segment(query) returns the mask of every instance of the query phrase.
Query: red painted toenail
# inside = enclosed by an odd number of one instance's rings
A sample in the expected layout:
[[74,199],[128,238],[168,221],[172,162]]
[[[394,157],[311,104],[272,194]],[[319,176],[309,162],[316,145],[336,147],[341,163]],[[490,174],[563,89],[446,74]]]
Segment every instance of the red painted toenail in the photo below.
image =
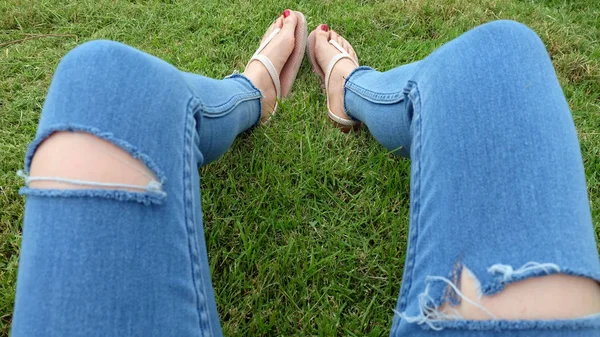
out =
[[329,29],[327,24],[322,24],[321,27],[322,30],[327,32]]
[[284,10],[283,14],[284,18],[287,18],[291,13],[289,9],[285,9],[287,10]]

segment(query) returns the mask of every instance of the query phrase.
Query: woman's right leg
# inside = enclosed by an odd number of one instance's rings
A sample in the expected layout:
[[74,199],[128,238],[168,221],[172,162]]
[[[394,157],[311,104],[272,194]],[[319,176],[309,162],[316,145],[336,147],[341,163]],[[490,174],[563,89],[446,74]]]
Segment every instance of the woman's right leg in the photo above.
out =
[[[215,160],[228,149],[237,135],[257,123],[261,116],[261,91],[274,100],[274,90],[266,68],[248,66],[248,76],[236,75],[220,80],[182,72],[162,60],[125,45],[109,41],[94,41],[79,46],[65,56],[56,70],[43,110],[36,137],[28,151],[23,175],[28,185],[20,191],[27,196],[12,332],[16,336],[221,336],[221,329],[213,292],[204,236],[198,167]],[[281,16],[274,24],[288,32],[277,36],[264,51],[280,72],[295,42],[287,38],[295,29],[296,17],[288,15],[285,19]]]
[[163,61],[127,46],[112,41],[93,41],[77,47],[64,57],[57,69],[45,102],[36,137],[29,149],[25,165],[26,187],[20,191],[27,196],[12,332],[16,336],[221,336],[221,330],[212,287],[203,230],[198,167],[220,156],[231,144],[238,133],[257,123],[260,117],[260,91],[241,75],[220,80],[184,73]]
[[411,156],[411,213],[408,249],[401,292],[392,330],[392,336],[421,336],[439,332],[449,336],[488,336],[510,332],[514,336],[573,336],[599,334],[600,324],[600,264],[591,219],[583,166],[577,136],[569,109],[544,46],[534,32],[519,23],[499,20],[476,28],[440,48],[422,61],[381,73],[366,67],[356,69],[345,81],[345,107],[349,115],[364,122],[377,140],[390,150]]

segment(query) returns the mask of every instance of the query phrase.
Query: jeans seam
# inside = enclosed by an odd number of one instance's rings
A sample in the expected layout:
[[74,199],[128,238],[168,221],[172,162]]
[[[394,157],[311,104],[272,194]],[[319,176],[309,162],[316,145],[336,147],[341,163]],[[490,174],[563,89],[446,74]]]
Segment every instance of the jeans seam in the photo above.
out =
[[259,126],[260,124],[261,118],[262,104],[263,106],[262,98],[265,98],[261,90],[252,83],[252,81],[243,74],[233,74],[225,78],[238,78],[246,82],[254,91],[254,92],[258,94],[258,96],[253,98],[254,99],[258,98],[258,103],[259,105],[258,110],[259,112],[258,117],[256,121],[253,126],[254,127]]
[[[202,116],[208,118],[219,118],[234,110],[239,105],[244,102],[257,99],[259,100],[259,112],[262,108],[262,103],[261,98],[263,98],[262,92],[245,76],[241,74],[233,74],[224,78],[224,80],[230,79],[233,80],[241,79],[246,85],[249,85],[252,90],[251,92],[242,93],[235,95],[225,102],[218,105],[207,105],[203,104]],[[257,122],[260,121],[260,116]]]
[[[402,280],[402,282],[407,282],[407,286],[402,288],[403,290],[400,295],[400,312],[404,312],[407,306],[408,296],[412,287],[415,261],[416,257],[416,244],[418,237],[420,205],[419,201],[421,184],[421,143],[422,133],[421,112],[422,112],[420,91],[416,82],[410,79],[403,90],[403,92],[413,104],[413,116],[412,123],[416,123],[415,128],[416,130],[411,143],[414,150],[414,159],[411,155],[412,165],[416,165],[415,170],[415,193],[414,198],[411,194],[411,201],[414,201],[414,212],[411,211],[409,231],[408,247],[405,268],[411,269],[406,273],[408,280]],[[421,62],[415,71],[415,75],[422,67],[425,62]],[[414,228],[413,235],[409,232]],[[400,324],[395,327],[398,329]]]
[[220,117],[235,109],[238,105],[246,101],[257,99],[261,99],[262,95],[256,95],[256,93],[244,93],[235,95],[225,102],[221,104],[213,106],[203,105],[203,116],[209,118],[213,118]]
[[347,82],[346,88],[362,98],[376,104],[393,104],[401,102],[403,99],[403,95],[401,91],[397,92],[387,93],[377,93],[368,89],[362,87],[352,82]]
[[414,113],[413,120],[416,130],[413,140],[414,148],[414,158],[412,158],[414,167],[414,196],[411,197],[414,207],[411,216],[411,223],[409,226],[409,235],[408,250],[406,259],[405,268],[409,269],[406,274],[408,279],[402,282],[406,282],[406,286],[400,295],[400,312],[404,312],[407,306],[408,296],[410,292],[413,280],[414,267],[416,256],[416,244],[419,232],[420,199],[421,185],[421,141],[422,135],[421,110],[421,103],[420,94],[416,82],[408,81],[411,88],[409,97],[414,105]]
[[192,134],[194,114],[195,108],[200,104],[200,100],[196,97],[191,97],[187,105],[184,138],[184,156],[183,160],[184,202],[185,225],[188,238],[188,247],[190,255],[191,264],[192,280],[196,296],[198,319],[201,335],[206,336],[210,335],[211,330],[210,327],[204,325],[210,325],[210,319],[204,324],[202,316],[207,313],[206,302],[206,297],[202,293],[202,280],[201,269],[199,263],[200,259],[198,251],[197,233],[195,227],[193,211],[192,172],[192,167],[196,167],[192,161],[192,156],[193,138]]

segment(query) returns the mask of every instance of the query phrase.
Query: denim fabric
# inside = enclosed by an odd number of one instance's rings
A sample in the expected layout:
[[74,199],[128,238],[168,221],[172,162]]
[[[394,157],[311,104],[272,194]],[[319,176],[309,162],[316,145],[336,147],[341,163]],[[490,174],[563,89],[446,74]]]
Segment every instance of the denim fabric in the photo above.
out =
[[533,31],[521,24],[509,21],[497,21],[476,28],[441,47],[424,60],[384,72],[379,72],[367,67],[357,68],[347,79],[345,86],[345,106],[349,115],[364,122],[377,140],[389,150],[411,158],[411,211],[408,249],[402,285],[391,332],[391,336],[505,336],[600,336],[600,314],[574,320],[524,321],[436,319],[435,308],[443,303],[458,303],[462,297],[449,286],[457,283],[462,267],[468,268],[480,283],[481,295],[492,295],[502,290],[507,284],[532,277],[557,273],[584,276],[600,281],[600,265],[591,218],[582,159],[572,116],[543,43]]
[[121,44],[107,41],[94,41],[79,46],[65,56],[58,66],[44,106],[36,138],[28,150],[25,166],[27,172],[37,146],[53,132],[60,130],[80,131],[90,133],[114,143],[141,160],[155,175],[162,184],[162,191],[137,192],[108,190],[40,190],[25,188],[20,192],[27,194],[25,219],[12,332],[13,336],[221,336],[221,330],[211,282],[202,223],[198,167],[216,159],[227,150],[237,135],[260,121],[260,92],[241,74],[219,81],[182,72],[161,60]]
[[[411,221],[404,277],[391,336],[540,336],[597,336],[600,316],[561,321],[477,321],[428,319],[426,310],[447,301],[457,303],[461,298],[447,286],[467,266],[481,283],[482,294],[498,293],[508,282],[558,272],[600,279],[600,269],[591,222],[581,156],[571,115],[544,47],[535,34],[516,22],[496,22],[479,27],[444,46],[424,60],[383,73],[360,67],[346,80],[346,108],[352,116],[365,122],[377,140],[389,149],[413,159],[411,182]],[[41,190],[23,187],[27,200],[12,336],[221,336],[204,240],[197,167],[219,158],[239,133],[258,123],[260,116],[260,92],[242,75],[216,80],[182,72],[158,59],[118,43],[98,40],[76,48],[60,62],[45,103],[37,135],[27,153],[25,172],[39,144],[57,130],[84,131],[108,140],[142,161],[157,177],[162,189],[139,192],[107,190]]]

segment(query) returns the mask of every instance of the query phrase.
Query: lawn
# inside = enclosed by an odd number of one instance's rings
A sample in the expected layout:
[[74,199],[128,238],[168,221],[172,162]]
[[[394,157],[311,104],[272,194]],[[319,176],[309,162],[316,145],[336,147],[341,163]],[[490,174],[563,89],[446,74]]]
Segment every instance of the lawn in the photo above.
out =
[[[381,336],[388,333],[403,271],[409,211],[409,160],[390,155],[364,131],[356,135],[344,135],[325,121],[325,103],[316,77],[305,62],[291,98],[282,104],[274,123],[239,137],[232,149],[217,162],[201,169],[205,226],[213,279],[224,333],[229,336],[302,336],[306,335]],[[569,1],[459,0],[303,1],[298,5],[286,0],[237,1],[116,1],[2,0],[0,10],[0,336],[7,336],[10,328],[20,245],[24,199],[17,193],[22,181],[14,174],[22,165],[26,145],[32,140],[46,92],[59,58],[79,43],[95,39],[118,40],[169,61],[180,69],[218,78],[243,69],[269,23],[286,7],[304,11],[311,29],[323,22],[346,36],[358,52],[362,64],[384,70],[422,58],[447,41],[480,24],[497,19],[513,19],[529,25],[541,36],[551,55],[575,119],[584,158],[596,236],[600,238],[600,2],[585,0]]]

